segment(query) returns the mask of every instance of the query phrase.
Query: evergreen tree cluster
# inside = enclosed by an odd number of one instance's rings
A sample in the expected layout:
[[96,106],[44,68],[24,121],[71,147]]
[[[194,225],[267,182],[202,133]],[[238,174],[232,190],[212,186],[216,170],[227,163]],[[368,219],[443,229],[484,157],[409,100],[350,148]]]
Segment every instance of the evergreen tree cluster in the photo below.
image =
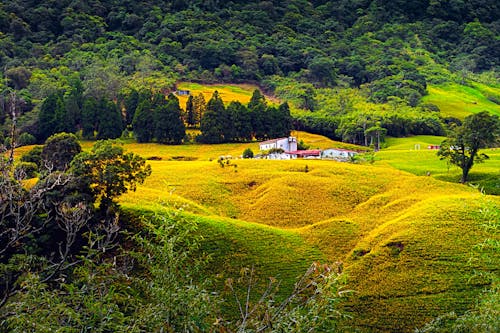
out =
[[67,95],[61,92],[57,92],[50,95],[42,102],[38,116],[38,127],[34,126],[38,139],[42,142],[53,134],[61,132],[76,133],[81,130],[83,137],[87,139],[112,139],[120,137],[124,128],[124,125],[121,113],[116,103],[104,97],[97,99],[91,96],[85,97],[73,89]]
[[288,136],[292,128],[292,120],[289,107],[286,102],[278,106],[278,107],[267,105],[265,98],[259,90],[255,90],[250,101],[247,106],[237,101],[233,101],[226,107],[223,101],[216,90],[212,97],[208,102],[200,123],[201,134],[198,139],[202,142],[207,143],[242,142],[255,139],[260,140],[272,138]]
[[185,126],[181,116],[181,111],[178,98],[170,93],[167,98],[161,93],[154,93],[150,91],[139,92],[133,89],[129,92],[120,94],[119,99],[115,102],[104,96],[97,99],[92,96],[85,97],[75,88],[66,93],[59,92],[51,94],[42,102],[38,118],[38,123],[35,127],[39,141],[43,141],[53,134],[61,132],[76,133],[81,131],[82,137],[88,139],[112,139],[120,137],[125,128],[132,127],[139,142],[150,142],[154,140],[160,143],[171,144],[178,144],[182,142],[185,136]]
[[160,93],[153,94],[149,92],[141,94],[134,115],[132,125],[133,129],[138,142],[151,142],[154,138],[158,143],[173,144],[181,144],[185,136],[185,125],[182,119],[182,111],[180,107],[178,98],[170,92],[166,100],[164,95]]

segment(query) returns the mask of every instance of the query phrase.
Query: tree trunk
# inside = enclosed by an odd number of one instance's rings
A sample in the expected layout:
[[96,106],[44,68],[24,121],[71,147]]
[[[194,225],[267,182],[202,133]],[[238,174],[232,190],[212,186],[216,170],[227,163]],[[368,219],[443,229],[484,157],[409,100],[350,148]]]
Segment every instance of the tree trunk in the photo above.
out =
[[460,182],[461,183],[463,184],[466,183],[468,176],[469,170],[471,169],[463,168],[462,171],[462,176]]
[[462,168],[462,177],[460,181],[463,184],[467,182],[468,178],[469,171],[470,171],[473,165],[475,156],[476,156],[477,152],[477,150],[472,150],[470,156]]
[[377,131],[377,146],[376,151],[379,151],[380,149],[380,131]]

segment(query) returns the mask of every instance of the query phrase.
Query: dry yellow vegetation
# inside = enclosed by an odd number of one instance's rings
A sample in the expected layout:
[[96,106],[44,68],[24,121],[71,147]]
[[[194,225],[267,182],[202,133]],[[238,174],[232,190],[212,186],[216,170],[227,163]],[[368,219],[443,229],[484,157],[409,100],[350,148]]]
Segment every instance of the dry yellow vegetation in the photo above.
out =
[[[212,96],[215,91],[218,91],[219,95],[226,105],[232,101],[238,101],[246,105],[250,100],[255,89],[259,89],[259,86],[248,84],[230,84],[232,85],[215,84],[211,85],[186,82],[181,82],[176,85],[179,90],[189,90],[192,96],[196,96],[202,94],[207,102]],[[184,108],[189,96],[183,95],[178,96],[181,108]],[[277,99],[266,94],[266,100],[272,103],[280,103]]]
[[[257,153],[258,143],[214,145],[193,145],[170,146],[154,144],[126,144],[126,149],[151,159],[148,163],[152,166],[152,175],[134,191],[120,197],[121,204],[128,209],[139,211],[146,209],[159,213],[175,208],[198,222],[205,241],[204,249],[214,255],[209,272],[229,277],[242,267],[254,266],[261,272],[284,280],[284,291],[312,260],[342,262],[349,281],[348,287],[355,290],[346,308],[355,318],[356,327],[367,327],[367,331],[389,331],[408,332],[437,316],[453,310],[463,312],[472,306],[478,293],[491,283],[490,274],[497,274],[500,254],[494,252],[479,256],[474,252],[485,239],[500,240],[497,229],[485,228],[488,223],[498,223],[499,197],[482,195],[474,188],[442,181],[424,175],[419,176],[393,168],[387,161],[394,158],[390,155],[408,151],[400,163],[418,165],[419,159],[436,160],[435,169],[440,169],[439,160],[428,152],[411,152],[415,138],[409,145],[387,150],[375,164],[354,164],[331,161],[309,160],[276,161],[232,159],[221,166],[217,160],[219,156],[239,156],[247,146]],[[300,132],[294,134],[315,149],[342,145],[320,136]],[[84,141],[83,148],[88,149],[92,144]],[[491,217],[487,211],[498,213]]]
[[[304,265],[290,266],[290,260],[322,260],[342,262],[349,277],[350,287],[356,291],[348,307],[359,325],[382,331],[409,331],[438,315],[454,310],[463,311],[472,305],[476,296],[491,281],[486,277],[477,277],[477,272],[493,272],[495,264],[478,259],[471,265],[469,260],[474,247],[489,235],[480,226],[484,221],[480,215],[485,200],[496,207],[500,204],[498,197],[484,196],[473,188],[437,180],[432,177],[414,175],[377,162],[373,165],[362,165],[329,161],[309,160],[276,161],[235,159],[221,167],[214,157],[229,154],[235,156],[246,147],[256,148],[256,143],[239,145],[154,147],[146,145],[127,145],[128,149],[147,156],[160,155],[164,160],[150,162],[154,173],[137,191],[123,196],[120,201],[126,206],[150,206],[168,208],[181,208],[184,212],[200,216],[207,241],[209,248],[215,251],[218,263],[212,268],[214,272],[227,273],[230,266],[256,264],[273,272],[286,271],[285,277],[293,277],[293,271]],[[314,139],[317,147],[337,145],[325,138],[299,133],[308,144]],[[287,258],[292,240],[294,251],[302,255]],[[173,156],[190,156],[199,159],[175,160]],[[492,258],[500,259],[497,253]]]

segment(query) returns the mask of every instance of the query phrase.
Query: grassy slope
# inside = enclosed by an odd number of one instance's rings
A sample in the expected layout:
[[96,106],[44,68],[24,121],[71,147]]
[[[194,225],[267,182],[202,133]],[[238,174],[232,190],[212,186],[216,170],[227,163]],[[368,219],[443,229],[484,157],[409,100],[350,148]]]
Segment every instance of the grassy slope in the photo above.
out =
[[[373,165],[356,165],[325,161],[233,161],[222,169],[215,160],[222,155],[239,156],[247,146],[258,152],[258,144],[196,145],[168,146],[153,144],[127,144],[126,148],[145,157],[160,157],[162,161],[150,161],[154,173],[137,191],[123,196],[120,202],[127,208],[141,213],[144,209],[161,214],[170,209],[180,209],[191,219],[196,220],[205,239],[203,249],[214,255],[209,272],[223,278],[238,275],[239,268],[255,266],[260,277],[275,276],[283,280],[282,293],[286,292],[311,261],[342,261],[349,277],[349,286],[356,291],[347,309],[353,313],[357,327],[377,328],[383,331],[408,331],[434,317],[450,310],[462,311],[470,307],[476,294],[489,280],[476,277],[475,272],[494,271],[499,259],[498,254],[492,254],[489,261],[477,260],[471,263],[475,246],[487,237],[499,238],[497,234],[487,235],[480,226],[486,219],[479,213],[487,200],[496,210],[500,201],[495,197],[481,196],[473,188],[437,181],[434,177],[453,181],[459,177],[459,170],[447,167],[446,163],[437,159],[435,152],[426,150],[427,144],[439,144],[442,138],[420,136],[406,139],[389,139],[387,149],[377,153],[378,161]],[[214,86],[209,88],[188,83],[179,85],[179,89],[190,89],[193,95],[202,92],[208,99],[216,88],[226,103],[234,99],[247,102],[254,86]],[[498,177],[500,153],[491,150],[492,160],[474,167],[471,177]],[[312,148],[347,147],[323,137],[300,132],[294,134]],[[445,113],[457,109],[468,112],[466,101],[458,106],[449,106],[447,99],[458,93],[442,86],[433,91],[431,86],[431,99],[438,95],[435,91],[448,89],[448,95],[433,100]],[[416,143],[421,145],[421,151],[413,150]],[[433,177],[420,177],[429,171]],[[87,149],[92,145],[87,142],[82,145]]]
[[[199,233],[203,237],[202,246],[202,251],[210,256],[208,267],[207,271],[218,286],[216,290],[222,290],[225,279],[238,277],[240,269],[254,267],[256,275],[261,285],[267,284],[269,277],[274,277],[283,282],[278,294],[284,296],[289,293],[298,276],[302,274],[313,261],[327,262],[326,257],[316,247],[312,246],[297,233],[260,224],[216,216],[205,216],[177,210],[177,214],[182,214],[186,220],[195,221],[199,227]],[[154,214],[168,214],[172,210],[171,206],[148,205],[131,203],[123,200],[122,205],[126,211],[138,216]],[[230,300],[227,305],[231,313],[236,313],[235,304]],[[237,287],[246,288],[246,285],[237,285]]]
[[[432,174],[447,173],[446,164],[438,160],[434,152],[426,152],[424,144],[439,143],[440,138],[431,137],[391,140],[388,150],[377,154],[382,158],[373,165],[356,165],[326,161],[303,160],[297,161],[234,160],[222,169],[216,161],[209,161],[209,157],[242,151],[245,145],[193,146],[162,146],[160,150],[150,145],[127,145],[128,149],[140,153],[151,151],[166,158],[161,161],[151,161],[153,175],[136,192],[122,196],[122,203],[128,207],[152,207],[157,210],[179,207],[198,220],[206,240],[204,249],[215,254],[211,272],[237,275],[238,268],[255,265],[262,277],[273,275],[282,277],[285,291],[311,260],[342,261],[350,279],[350,287],[356,290],[348,309],[354,313],[357,325],[384,330],[407,331],[442,313],[452,310],[462,311],[472,304],[475,296],[489,281],[475,276],[473,271],[492,271],[496,267],[480,261],[468,264],[474,246],[488,236],[478,226],[484,221],[477,213],[486,197],[498,206],[499,198],[483,196],[470,187],[442,182],[431,177],[417,176],[391,168],[386,164],[394,164],[418,174],[423,174],[430,168]],[[169,156],[187,155],[200,153],[200,159],[193,161],[168,161]],[[323,137],[311,137],[324,145],[336,145]],[[483,168],[489,172],[497,165],[482,164],[477,167],[478,172]],[[423,149],[418,152],[409,150],[418,141]],[[421,165],[415,162],[422,158],[427,161]],[[407,150],[409,155],[400,155]]]
[[423,103],[433,103],[439,107],[443,116],[446,117],[450,116],[462,119],[471,113],[477,113],[486,110],[492,113],[500,116],[500,106],[487,98],[489,95],[497,100],[500,100],[500,87],[486,86],[479,83],[475,83],[471,86],[464,86],[453,83],[444,85],[430,85],[427,87],[428,95],[423,98]]
[[[452,165],[448,165],[446,161],[439,160],[436,154],[436,151],[427,149],[427,145],[439,145],[444,138],[432,136],[417,136],[408,138],[388,138],[386,142],[387,148],[375,154],[379,160],[378,164],[387,164],[398,169],[410,172],[419,175],[425,175],[429,172],[432,177],[451,182],[458,182],[461,175],[461,169]],[[471,183],[476,184],[488,194],[500,195],[500,149],[485,149],[480,151],[486,153],[490,158],[482,163],[476,163],[471,170],[469,178]],[[420,150],[416,149],[416,145],[420,145]]]

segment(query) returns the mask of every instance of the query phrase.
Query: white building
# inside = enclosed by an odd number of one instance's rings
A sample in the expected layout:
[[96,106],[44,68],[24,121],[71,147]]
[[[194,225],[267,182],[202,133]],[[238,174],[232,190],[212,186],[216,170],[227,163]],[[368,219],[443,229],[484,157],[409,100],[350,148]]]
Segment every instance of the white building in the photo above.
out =
[[277,149],[283,149],[285,153],[286,152],[295,151],[297,150],[297,139],[294,137],[287,137],[283,138],[279,138],[265,141],[260,143],[260,150],[262,151],[266,151],[274,148]]
[[358,152],[350,150],[343,149],[337,148],[328,148],[330,149],[326,149],[321,152],[321,158],[324,159],[329,159],[348,160],[359,153]]

